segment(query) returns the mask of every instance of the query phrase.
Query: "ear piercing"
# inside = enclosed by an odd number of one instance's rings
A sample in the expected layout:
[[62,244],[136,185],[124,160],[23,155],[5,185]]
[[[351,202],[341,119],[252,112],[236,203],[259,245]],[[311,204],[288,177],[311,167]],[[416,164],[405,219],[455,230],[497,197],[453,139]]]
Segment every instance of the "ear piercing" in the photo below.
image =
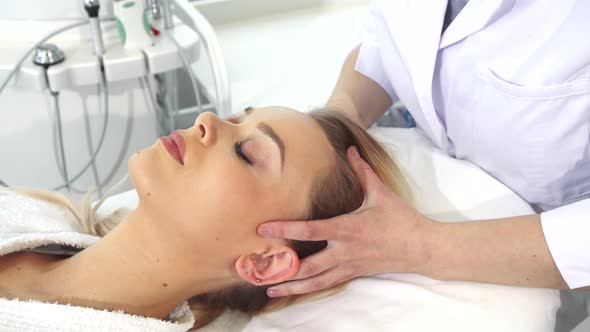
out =
[[257,284],[261,283],[261,279],[257,278],[256,277],[255,281]]

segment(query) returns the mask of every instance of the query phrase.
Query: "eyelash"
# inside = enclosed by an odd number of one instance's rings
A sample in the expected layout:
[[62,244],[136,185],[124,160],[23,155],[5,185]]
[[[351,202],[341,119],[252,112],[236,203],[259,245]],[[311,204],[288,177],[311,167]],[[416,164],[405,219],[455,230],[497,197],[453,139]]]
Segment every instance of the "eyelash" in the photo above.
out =
[[238,156],[239,157],[247,163],[251,165],[253,164],[249,158],[243,153],[242,148],[242,143],[244,142],[239,141],[235,143],[234,147],[235,151]]

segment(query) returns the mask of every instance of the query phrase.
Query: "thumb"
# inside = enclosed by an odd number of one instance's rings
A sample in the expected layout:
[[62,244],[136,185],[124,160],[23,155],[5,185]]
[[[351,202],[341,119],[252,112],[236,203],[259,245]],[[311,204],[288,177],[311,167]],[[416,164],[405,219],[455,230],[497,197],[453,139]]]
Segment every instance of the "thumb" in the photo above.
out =
[[364,194],[364,198],[365,202],[372,200],[377,193],[387,191],[387,189],[379,177],[375,173],[370,166],[360,155],[356,147],[352,146],[347,149],[347,158],[355,173],[358,179]]

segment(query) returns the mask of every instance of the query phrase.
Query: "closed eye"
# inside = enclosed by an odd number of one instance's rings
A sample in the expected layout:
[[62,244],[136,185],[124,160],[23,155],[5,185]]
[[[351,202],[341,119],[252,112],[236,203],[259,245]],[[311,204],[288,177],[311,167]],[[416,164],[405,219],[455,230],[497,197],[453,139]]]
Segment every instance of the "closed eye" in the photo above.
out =
[[240,158],[244,161],[250,165],[254,164],[253,163],[243,151],[242,148],[242,143],[244,142],[239,141],[235,143],[234,147],[235,151],[239,158]]

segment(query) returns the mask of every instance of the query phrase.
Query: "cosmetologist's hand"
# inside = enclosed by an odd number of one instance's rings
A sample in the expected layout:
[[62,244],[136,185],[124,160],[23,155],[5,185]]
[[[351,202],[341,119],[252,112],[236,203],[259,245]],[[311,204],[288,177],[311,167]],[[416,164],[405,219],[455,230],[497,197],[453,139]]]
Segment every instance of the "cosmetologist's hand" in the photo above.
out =
[[302,294],[325,289],[354,278],[382,273],[405,272],[417,272],[429,261],[425,241],[429,234],[430,227],[434,222],[425,217],[395,194],[384,185],[370,167],[359,155],[355,147],[350,147],[347,152],[347,158],[354,170],[364,192],[364,201],[360,208],[351,213],[324,220],[311,221],[274,221],[263,224],[258,227],[259,236],[308,241],[328,240],[328,244],[325,249],[302,260],[299,271],[291,281],[270,288],[267,292],[270,297],[276,297],[294,294]]

